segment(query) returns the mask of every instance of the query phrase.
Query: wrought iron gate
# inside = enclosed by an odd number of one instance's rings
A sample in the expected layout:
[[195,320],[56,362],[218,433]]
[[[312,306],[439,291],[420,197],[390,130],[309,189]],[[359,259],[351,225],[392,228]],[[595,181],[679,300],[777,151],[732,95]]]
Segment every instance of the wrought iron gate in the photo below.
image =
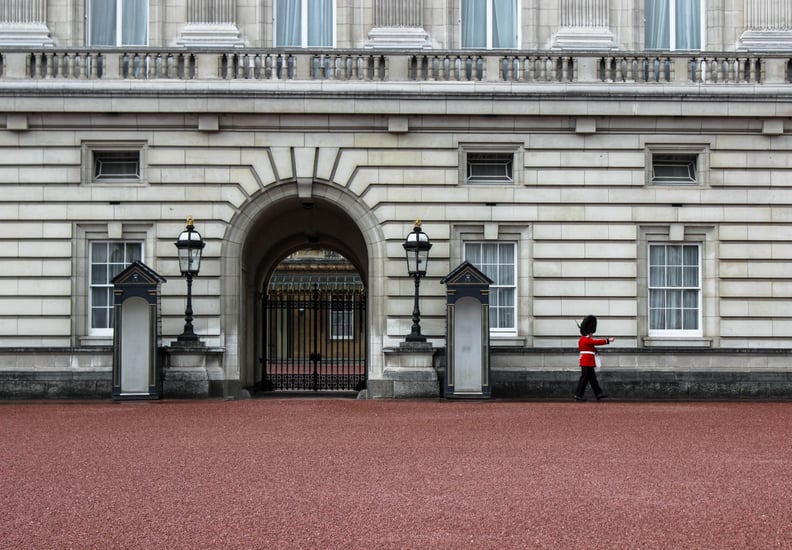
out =
[[263,390],[306,390],[319,391],[342,390],[360,390],[365,388],[367,355],[365,291],[362,286],[346,287],[314,283],[310,285],[271,286],[263,299],[263,365],[262,386]]

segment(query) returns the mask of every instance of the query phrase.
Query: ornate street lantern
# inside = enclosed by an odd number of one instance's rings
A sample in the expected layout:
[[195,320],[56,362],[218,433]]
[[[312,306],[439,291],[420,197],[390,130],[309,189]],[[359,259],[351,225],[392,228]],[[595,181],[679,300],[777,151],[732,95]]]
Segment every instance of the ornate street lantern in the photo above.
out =
[[419,293],[420,278],[426,275],[428,262],[429,252],[432,246],[426,233],[421,230],[421,220],[416,220],[414,228],[412,232],[408,234],[403,245],[405,251],[407,264],[408,274],[414,278],[415,284],[414,309],[413,309],[411,334],[406,337],[406,342],[426,342],[426,337],[421,334],[420,324]]
[[186,230],[180,233],[175,244],[178,250],[179,265],[181,273],[187,280],[187,303],[185,313],[185,321],[184,332],[178,336],[175,345],[182,346],[199,346],[203,344],[195,333],[193,328],[192,289],[192,279],[199,274],[202,252],[205,244],[200,235],[194,228],[192,215],[186,220]]

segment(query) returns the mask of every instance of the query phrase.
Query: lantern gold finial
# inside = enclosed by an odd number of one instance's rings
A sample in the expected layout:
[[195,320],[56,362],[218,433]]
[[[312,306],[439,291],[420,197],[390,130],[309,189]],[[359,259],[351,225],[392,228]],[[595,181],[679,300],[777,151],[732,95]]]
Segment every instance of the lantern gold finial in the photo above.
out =
[[193,216],[188,216],[186,220],[186,225],[189,226],[193,226],[194,224],[194,220]]
[[422,222],[421,221],[419,217],[415,222],[415,227],[420,227]]

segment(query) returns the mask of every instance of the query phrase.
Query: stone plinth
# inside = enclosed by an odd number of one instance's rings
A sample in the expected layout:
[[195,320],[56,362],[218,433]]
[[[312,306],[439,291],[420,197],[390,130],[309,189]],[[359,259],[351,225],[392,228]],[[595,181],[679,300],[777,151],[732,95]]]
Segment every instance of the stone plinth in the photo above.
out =
[[163,398],[200,398],[225,397],[225,381],[222,366],[223,349],[215,348],[176,346],[172,346],[164,349],[165,355],[163,374]]
[[398,348],[388,348],[384,349],[385,366],[382,380],[368,380],[368,398],[403,398],[440,397],[439,378],[433,364],[434,348],[429,343],[404,343]]

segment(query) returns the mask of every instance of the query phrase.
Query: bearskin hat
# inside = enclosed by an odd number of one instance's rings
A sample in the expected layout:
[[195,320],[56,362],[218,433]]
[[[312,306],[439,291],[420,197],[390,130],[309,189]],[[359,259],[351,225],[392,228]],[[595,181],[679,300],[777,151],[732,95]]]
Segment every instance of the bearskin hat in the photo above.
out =
[[581,335],[586,335],[595,333],[597,328],[597,318],[593,315],[588,315],[583,319],[579,325]]

